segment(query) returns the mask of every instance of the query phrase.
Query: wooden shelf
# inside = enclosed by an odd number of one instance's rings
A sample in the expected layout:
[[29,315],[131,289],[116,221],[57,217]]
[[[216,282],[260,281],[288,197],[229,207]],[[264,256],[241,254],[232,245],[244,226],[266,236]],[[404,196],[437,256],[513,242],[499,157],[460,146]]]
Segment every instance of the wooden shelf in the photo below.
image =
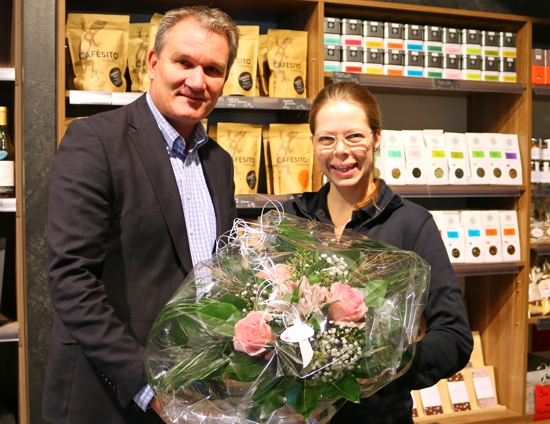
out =
[[0,212],[16,212],[16,199],[14,198],[0,198]]
[[15,342],[19,341],[19,326],[17,322],[9,322],[0,326],[0,343],[5,342]]
[[542,255],[549,255],[550,253],[550,243],[533,243],[531,244],[530,245],[530,249],[537,252],[537,254]]
[[460,277],[489,275],[510,274],[517,274],[520,272],[520,268],[524,266],[523,262],[501,262],[497,263],[485,263],[475,264],[469,263],[465,264],[453,263],[452,265],[456,275]]
[[403,90],[418,92],[423,92],[427,94],[438,94],[458,96],[462,96],[480,93],[497,93],[522,94],[525,90],[524,84],[520,82],[512,83],[459,80],[454,80],[431,78],[406,77],[383,75],[376,75],[356,73],[335,72],[333,73],[325,73],[325,77],[333,80],[335,83],[347,81],[355,82],[368,87],[371,91],[404,94]]
[[[271,110],[309,110],[311,107],[312,99],[277,98],[267,97],[227,96],[221,96],[218,101],[215,108],[220,109],[248,109]],[[145,93],[137,92],[105,92],[72,90],[68,90],[67,94],[70,105],[98,105],[121,106],[131,103]]]
[[550,96],[550,85],[546,85],[534,84],[532,88],[533,90],[533,94],[539,96]]
[[524,188],[518,186],[486,185],[475,185],[395,185],[391,186],[392,190],[400,194],[405,197],[466,197],[510,197],[519,198]]
[[16,75],[16,73],[15,68],[4,68],[0,67],[0,81],[15,81]]

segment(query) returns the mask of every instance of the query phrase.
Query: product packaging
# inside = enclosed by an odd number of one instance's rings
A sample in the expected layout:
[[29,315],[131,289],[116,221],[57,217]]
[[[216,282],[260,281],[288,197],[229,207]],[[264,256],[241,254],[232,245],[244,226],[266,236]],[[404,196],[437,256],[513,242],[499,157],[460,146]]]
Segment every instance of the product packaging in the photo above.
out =
[[482,224],[480,211],[474,211],[464,210],[460,212],[462,226],[464,230],[465,242],[465,263],[483,263],[485,260],[485,247],[484,233]]

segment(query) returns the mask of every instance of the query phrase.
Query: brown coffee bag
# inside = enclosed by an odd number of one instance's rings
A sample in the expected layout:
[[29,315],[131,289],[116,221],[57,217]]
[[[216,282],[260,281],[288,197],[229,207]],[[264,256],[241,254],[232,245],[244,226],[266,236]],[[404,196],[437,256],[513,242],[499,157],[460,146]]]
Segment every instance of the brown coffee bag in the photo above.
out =
[[238,26],[239,32],[240,33],[238,51],[233,65],[231,69],[223,91],[224,96],[236,95],[249,96],[256,96],[258,43],[259,35],[259,26]]
[[75,75],[74,83],[76,90],[124,92],[126,88],[126,80],[124,75],[126,70],[128,51],[129,23],[129,15],[74,14],[69,14],[66,26],[66,35],[68,42]]
[[237,123],[225,123],[219,122],[217,126],[217,142],[233,157],[234,166],[235,195],[244,195],[257,193],[262,143],[262,126],[249,124]]
[[306,98],[306,81],[307,47],[308,33],[304,31],[268,29],[267,52],[267,57],[271,73],[269,80],[269,97]]
[[269,130],[269,143],[271,155],[274,193],[275,195],[303,193],[305,191],[312,191],[313,157],[314,153],[312,144],[310,138],[311,133],[308,124],[271,124]]
[[149,23],[130,23],[130,27],[128,47],[128,66],[131,82],[131,92],[143,92],[143,82],[146,77],[148,80],[147,65],[148,39],[149,27]]

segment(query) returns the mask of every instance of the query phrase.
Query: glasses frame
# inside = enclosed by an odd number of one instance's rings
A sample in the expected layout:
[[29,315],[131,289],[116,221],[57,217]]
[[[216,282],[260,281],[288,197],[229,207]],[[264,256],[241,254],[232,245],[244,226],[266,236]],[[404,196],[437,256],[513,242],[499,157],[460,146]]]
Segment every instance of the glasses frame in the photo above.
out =
[[[374,131],[359,131],[351,132],[343,136],[338,136],[326,134],[318,135],[314,135],[310,136],[310,140],[317,145],[320,150],[333,150],[337,145],[340,140],[342,141],[347,148],[351,150],[365,147],[364,140],[367,139],[370,133],[371,139],[374,134]],[[353,134],[362,134],[364,135],[363,139],[359,142],[350,142],[345,138]],[[320,137],[332,137],[334,141],[329,145],[325,145],[321,144],[316,140]],[[367,150],[369,147],[369,143],[366,143]]]

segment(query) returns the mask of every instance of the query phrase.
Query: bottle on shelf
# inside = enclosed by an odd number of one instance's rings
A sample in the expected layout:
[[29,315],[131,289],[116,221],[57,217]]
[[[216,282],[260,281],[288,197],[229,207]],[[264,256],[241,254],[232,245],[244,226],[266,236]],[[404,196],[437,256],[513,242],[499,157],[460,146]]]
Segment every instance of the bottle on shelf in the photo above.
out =
[[7,120],[7,107],[0,106],[0,198],[15,198],[14,175],[15,150],[8,131]]

